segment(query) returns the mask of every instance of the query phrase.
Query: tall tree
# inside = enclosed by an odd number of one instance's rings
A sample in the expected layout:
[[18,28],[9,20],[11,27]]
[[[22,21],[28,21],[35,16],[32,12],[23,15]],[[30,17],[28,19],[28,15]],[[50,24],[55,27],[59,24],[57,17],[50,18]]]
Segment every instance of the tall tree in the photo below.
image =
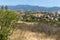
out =
[[1,9],[2,10],[4,10],[4,6],[2,4]]
[[8,6],[6,4],[5,9],[6,10],[8,10]]

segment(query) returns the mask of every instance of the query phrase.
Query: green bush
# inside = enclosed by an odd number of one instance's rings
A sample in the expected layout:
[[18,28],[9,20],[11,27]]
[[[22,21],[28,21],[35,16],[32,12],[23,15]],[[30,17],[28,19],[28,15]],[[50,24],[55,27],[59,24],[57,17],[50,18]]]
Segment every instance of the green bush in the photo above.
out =
[[0,10],[0,40],[7,40],[9,35],[11,35],[12,31],[15,27],[18,19],[17,14],[12,11],[6,11]]

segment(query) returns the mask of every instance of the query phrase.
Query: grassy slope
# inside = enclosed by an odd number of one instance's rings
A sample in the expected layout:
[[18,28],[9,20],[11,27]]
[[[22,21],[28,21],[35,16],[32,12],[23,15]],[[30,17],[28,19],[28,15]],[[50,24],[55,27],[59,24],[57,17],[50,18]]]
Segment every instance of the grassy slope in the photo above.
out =
[[[11,37],[11,40],[56,40],[56,38],[60,36],[57,35],[60,35],[60,34],[57,34],[60,32],[59,29],[60,31],[59,27],[57,27],[45,24],[41,24],[37,23],[38,24],[35,23],[30,24],[32,23],[29,24],[28,22],[27,22],[22,23],[18,24],[18,26],[17,30],[14,31]],[[59,31],[59,32],[58,33],[58,31]],[[56,32],[56,33],[55,34],[55,32]]]

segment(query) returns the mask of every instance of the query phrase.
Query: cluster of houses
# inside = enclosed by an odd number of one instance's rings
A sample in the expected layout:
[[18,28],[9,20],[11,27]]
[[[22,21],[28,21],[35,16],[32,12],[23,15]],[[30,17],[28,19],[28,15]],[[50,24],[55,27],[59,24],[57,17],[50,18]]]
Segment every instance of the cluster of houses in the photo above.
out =
[[53,12],[45,14],[43,18],[49,21],[49,20],[56,21],[60,21],[60,12],[58,10],[57,12]]
[[[56,21],[60,21],[60,11],[56,11],[58,12],[20,12],[20,16],[21,14],[24,15],[26,14],[31,15],[37,17],[38,17],[37,21],[38,19],[39,21],[39,17],[46,20],[51,21],[49,20]],[[29,18],[29,17],[28,16],[28,18]]]

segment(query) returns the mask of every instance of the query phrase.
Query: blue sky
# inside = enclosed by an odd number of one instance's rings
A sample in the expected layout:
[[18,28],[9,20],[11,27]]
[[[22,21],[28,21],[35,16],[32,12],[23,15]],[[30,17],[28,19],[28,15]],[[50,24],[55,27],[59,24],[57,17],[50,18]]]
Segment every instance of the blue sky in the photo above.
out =
[[28,5],[39,6],[52,7],[56,6],[60,7],[60,0],[0,0],[0,5]]

